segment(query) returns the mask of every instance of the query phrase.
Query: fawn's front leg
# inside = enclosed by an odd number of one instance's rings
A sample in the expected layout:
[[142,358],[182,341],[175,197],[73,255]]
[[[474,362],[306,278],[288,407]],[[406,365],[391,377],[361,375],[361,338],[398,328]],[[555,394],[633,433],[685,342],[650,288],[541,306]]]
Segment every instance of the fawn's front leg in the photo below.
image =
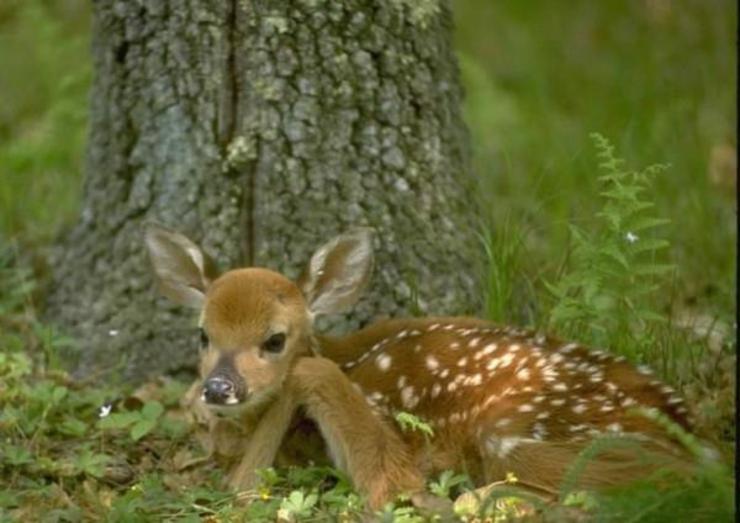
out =
[[365,399],[353,386],[351,382],[335,363],[327,359],[318,357],[305,357],[299,359],[289,380],[297,402],[306,407],[308,415],[316,421],[325,439],[335,465],[349,475],[357,489],[367,495],[371,509],[377,509],[400,493],[418,494],[424,487],[424,480],[414,463],[409,451],[397,433],[375,414],[368,406]]
[[258,420],[244,447],[244,454],[239,463],[230,473],[228,479],[228,485],[233,489],[240,491],[248,490],[256,486],[257,480],[256,470],[272,466],[287,430],[290,424],[296,409],[296,403],[289,389],[281,392],[279,396],[265,411]]

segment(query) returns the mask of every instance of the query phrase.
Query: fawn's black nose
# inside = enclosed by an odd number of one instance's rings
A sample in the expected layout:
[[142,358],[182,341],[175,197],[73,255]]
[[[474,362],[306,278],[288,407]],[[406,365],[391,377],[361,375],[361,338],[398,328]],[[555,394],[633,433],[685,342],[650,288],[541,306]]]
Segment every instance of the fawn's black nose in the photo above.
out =
[[206,380],[203,390],[203,398],[206,403],[220,405],[232,404],[238,402],[235,393],[235,386],[231,381],[222,377],[215,377]]

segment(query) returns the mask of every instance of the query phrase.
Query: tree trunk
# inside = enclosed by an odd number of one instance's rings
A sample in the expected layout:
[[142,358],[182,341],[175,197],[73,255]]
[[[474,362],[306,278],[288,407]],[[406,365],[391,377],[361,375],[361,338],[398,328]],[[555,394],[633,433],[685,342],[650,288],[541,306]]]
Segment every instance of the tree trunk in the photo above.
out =
[[478,266],[482,250],[477,239],[465,128],[461,119],[459,75],[451,46],[451,16],[446,0],[321,1],[209,0],[132,2],[100,0],[94,2],[93,58],[95,68],[83,208],[80,221],[55,250],[47,314],[80,342],[76,366],[79,375],[117,370],[133,380],[193,366],[197,355],[194,313],[174,307],[156,293],[143,243],[142,224],[150,219],[179,230],[203,246],[226,269],[242,264],[271,267],[295,278],[317,245],[353,225],[370,225],[377,231],[375,273],[366,295],[352,313],[331,326],[352,329],[376,316],[478,312],[481,295]]

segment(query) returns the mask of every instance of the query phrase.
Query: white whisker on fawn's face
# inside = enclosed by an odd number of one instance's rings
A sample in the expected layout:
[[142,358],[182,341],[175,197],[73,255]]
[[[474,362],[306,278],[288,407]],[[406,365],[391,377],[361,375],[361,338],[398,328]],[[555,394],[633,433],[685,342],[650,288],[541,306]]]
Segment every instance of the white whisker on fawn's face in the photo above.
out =
[[[236,269],[217,276],[209,257],[186,237],[158,226],[150,226],[145,237],[160,288],[170,299],[201,311],[201,379],[194,388],[194,408],[205,406],[217,417],[230,416],[229,424],[211,423],[213,441],[226,447],[225,427],[240,426],[238,462],[227,478],[230,487],[242,490],[255,486],[257,469],[271,466],[281,449],[290,456],[290,428],[301,415],[313,420],[335,466],[345,471],[373,508],[381,507],[399,493],[411,493],[413,501],[424,490],[425,478],[449,468],[468,471],[476,485],[501,480],[508,471],[527,482],[555,492],[567,469],[594,436],[626,437],[640,442],[640,450],[608,450],[593,459],[580,478],[583,487],[609,486],[641,477],[653,470],[640,459],[645,449],[659,454],[674,467],[687,472],[692,466],[691,458],[657,422],[632,414],[633,407],[657,409],[678,425],[689,429],[688,410],[672,388],[655,379],[648,367],[633,367],[622,358],[537,333],[463,316],[384,320],[337,339],[314,332],[313,320],[322,315],[345,311],[356,302],[369,278],[372,261],[372,235],[370,229],[355,229],[318,248],[297,283],[265,268]],[[400,430],[393,417],[404,410],[431,424],[433,436]]]

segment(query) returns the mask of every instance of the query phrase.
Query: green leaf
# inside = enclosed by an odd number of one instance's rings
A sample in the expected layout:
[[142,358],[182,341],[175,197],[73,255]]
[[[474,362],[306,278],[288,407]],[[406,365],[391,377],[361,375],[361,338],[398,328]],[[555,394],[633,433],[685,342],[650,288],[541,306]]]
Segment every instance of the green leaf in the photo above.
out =
[[153,430],[156,425],[156,419],[141,419],[134,424],[131,428],[130,433],[131,438],[135,441],[139,440],[144,436]]
[[602,252],[613,260],[619,263],[620,266],[625,269],[630,269],[630,264],[628,260],[624,254],[616,245],[611,244],[603,246]]
[[661,239],[647,238],[645,239],[641,239],[632,244],[630,244],[630,248],[633,253],[639,253],[647,251],[654,251],[666,248],[670,246],[670,244],[667,240]]
[[105,466],[110,462],[110,455],[95,453],[86,448],[77,458],[75,464],[81,471],[88,475],[95,477],[102,477],[105,471]]
[[646,265],[635,267],[631,270],[634,275],[644,276],[657,275],[661,275],[671,271],[675,269],[675,265],[669,264],[653,264],[649,265]]
[[140,420],[142,416],[137,412],[124,412],[120,413],[113,413],[98,421],[99,428],[104,429],[121,429],[126,428]]
[[256,472],[261,484],[266,487],[272,487],[280,483],[281,477],[273,467],[266,467],[268,468],[258,469]]
[[156,401],[150,401],[145,404],[141,410],[141,413],[144,418],[152,420],[156,420],[164,411],[164,407],[160,402]]
[[316,494],[312,493],[307,496],[300,490],[295,490],[290,493],[288,497],[284,499],[281,504],[281,511],[285,513],[285,515],[291,516],[306,517],[310,515],[312,509],[316,504],[318,500],[318,496]]
[[78,419],[67,417],[57,428],[58,431],[63,434],[76,437],[81,437],[86,433],[88,426],[86,423]]
[[579,508],[587,512],[590,512],[598,508],[598,501],[591,492],[585,491],[573,491],[568,493],[562,503],[564,506],[575,507]]
[[434,495],[445,498],[449,497],[451,489],[460,484],[470,483],[469,478],[463,474],[455,474],[454,471],[448,470],[444,470],[440,475],[438,480],[430,483],[429,488]]
[[186,421],[168,416],[163,416],[159,421],[160,428],[166,436],[172,439],[178,439],[183,437],[189,433],[190,426]]
[[32,463],[34,459],[31,453],[26,448],[8,443],[2,446],[0,454],[0,462],[4,462],[10,465],[17,466]]
[[402,431],[417,431],[422,432],[425,436],[432,437],[435,435],[430,425],[419,417],[410,413],[401,411],[395,414],[395,419]]

